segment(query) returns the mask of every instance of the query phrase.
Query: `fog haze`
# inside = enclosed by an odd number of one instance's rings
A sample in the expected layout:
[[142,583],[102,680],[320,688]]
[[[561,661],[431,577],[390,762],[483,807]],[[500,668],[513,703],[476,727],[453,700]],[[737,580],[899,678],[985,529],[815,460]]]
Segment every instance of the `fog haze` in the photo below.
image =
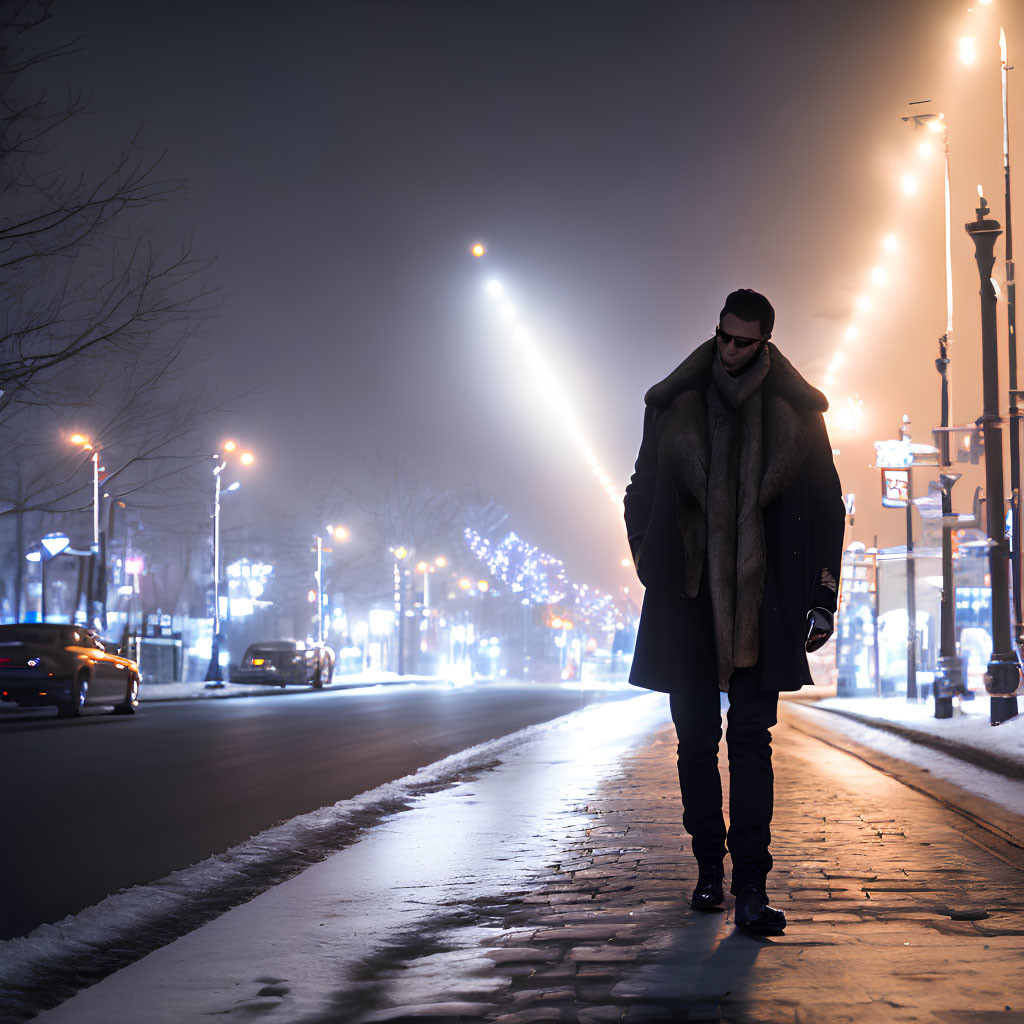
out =
[[[764,291],[777,307],[776,343],[819,388],[837,349],[847,357],[829,392],[835,405],[853,394],[863,400],[863,422],[855,434],[832,433],[845,489],[858,495],[854,537],[900,543],[903,516],[880,510],[870,442],[894,434],[902,413],[911,415],[915,440],[926,441],[938,415],[937,337],[945,330],[941,159],[916,157],[921,134],[902,122],[910,100],[931,99],[950,131],[955,295],[954,421],[974,420],[981,412],[977,276],[963,223],[974,216],[978,181],[1003,221],[997,26],[1005,24],[1011,50],[1024,43],[1021,7],[997,2],[970,15],[956,2],[608,3],[127,3],[58,4],[49,32],[81,38],[79,51],[49,75],[93,90],[95,114],[75,129],[83,152],[98,160],[143,125],[142,144],[190,182],[190,201],[175,205],[168,233],[192,231],[196,250],[219,255],[211,276],[224,287],[225,306],[208,332],[209,359],[195,369],[229,402],[217,428],[242,437],[260,457],[251,495],[288,511],[323,474],[356,483],[369,461],[401,459],[432,487],[477,486],[510,510],[512,529],[566,561],[573,577],[605,587],[637,586],[618,561],[627,553],[621,519],[532,385],[482,286],[498,278],[544,348],[604,469],[624,487],[639,443],[644,392],[712,333],[724,294],[742,285]],[[975,20],[980,62],[964,69],[955,49],[966,19]],[[900,238],[885,287],[868,284],[889,232]],[[921,173],[918,195],[903,196],[899,178],[911,165]],[[1024,109],[1024,92],[1011,71],[1010,118]],[[856,297],[867,290],[874,298],[871,313],[855,314]],[[861,334],[844,348],[843,332],[855,316]],[[482,261],[468,254],[476,240],[489,247]],[[1021,165],[1020,130],[1010,155]]]

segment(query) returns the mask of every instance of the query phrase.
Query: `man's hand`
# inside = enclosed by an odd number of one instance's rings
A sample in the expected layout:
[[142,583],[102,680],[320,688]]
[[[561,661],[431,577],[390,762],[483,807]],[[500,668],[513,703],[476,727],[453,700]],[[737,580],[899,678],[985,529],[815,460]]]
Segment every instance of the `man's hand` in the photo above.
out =
[[834,630],[834,617],[832,613],[822,607],[814,607],[807,614],[808,631],[805,643],[805,651],[810,654],[822,647],[832,635]]

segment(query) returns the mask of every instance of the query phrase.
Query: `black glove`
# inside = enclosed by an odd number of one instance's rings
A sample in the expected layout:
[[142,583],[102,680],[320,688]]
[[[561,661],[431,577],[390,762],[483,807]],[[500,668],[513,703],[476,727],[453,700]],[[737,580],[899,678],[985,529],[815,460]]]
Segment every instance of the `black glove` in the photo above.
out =
[[807,614],[808,631],[805,643],[805,652],[810,653],[816,651],[826,643],[833,633],[834,629],[834,617],[832,613],[822,607],[814,607]]

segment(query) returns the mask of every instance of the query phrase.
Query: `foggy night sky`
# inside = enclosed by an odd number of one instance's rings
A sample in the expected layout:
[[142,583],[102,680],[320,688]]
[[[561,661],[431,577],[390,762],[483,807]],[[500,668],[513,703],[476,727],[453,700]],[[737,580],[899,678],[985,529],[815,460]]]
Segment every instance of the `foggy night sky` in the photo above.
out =
[[[902,413],[910,412],[916,441],[926,441],[939,413],[936,338],[945,330],[941,156],[924,163],[914,155],[922,134],[899,122],[909,100],[931,99],[950,124],[955,288],[954,422],[981,414],[977,275],[963,223],[973,217],[979,180],[998,220],[1004,221],[997,37],[1001,20],[1022,71],[1010,73],[1012,161],[1024,168],[1024,5],[998,0],[968,16],[966,3],[931,0],[821,2],[389,2],[57,2],[52,32],[56,38],[81,35],[81,51],[51,72],[55,87],[68,81],[94,91],[94,114],[78,130],[82,154],[102,167],[141,124],[146,152],[168,151],[165,171],[188,178],[190,201],[173,207],[175,232],[193,232],[196,252],[219,254],[210,279],[224,287],[228,306],[209,331],[211,358],[196,373],[212,375],[225,396],[259,387],[219,423],[258,452],[260,478],[248,495],[299,501],[319,474],[355,479],[373,445],[387,461],[399,456],[434,487],[478,486],[508,509],[517,533],[567,561],[571,577],[603,586],[637,585],[617,561],[627,552],[620,516],[535,396],[482,285],[495,276],[545,346],[604,469],[624,487],[639,445],[644,392],[712,333],[725,293],[741,285],[764,291],[777,307],[775,342],[818,387],[888,231],[902,239],[887,288],[879,288],[831,396],[864,399],[865,425],[857,437],[833,435],[845,490],[857,492],[856,539],[901,543],[903,514],[880,509],[871,440],[893,436]],[[973,19],[980,64],[963,69],[955,45]],[[900,194],[898,176],[913,166],[922,172],[921,192],[910,200]],[[467,253],[477,239],[490,248],[482,262]],[[964,483],[956,504],[968,503],[973,484]]]

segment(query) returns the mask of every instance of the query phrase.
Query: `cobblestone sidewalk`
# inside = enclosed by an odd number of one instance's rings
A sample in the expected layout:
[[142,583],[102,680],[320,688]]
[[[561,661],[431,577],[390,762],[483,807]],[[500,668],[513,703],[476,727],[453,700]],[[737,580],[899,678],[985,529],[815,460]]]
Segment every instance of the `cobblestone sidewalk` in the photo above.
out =
[[784,937],[760,941],[735,931],[727,915],[694,915],[687,906],[696,871],[682,834],[671,727],[625,757],[621,775],[552,824],[552,834],[531,839],[553,851],[502,898],[442,907],[427,929],[365,962],[331,1020],[379,1024],[412,1021],[576,1022],[637,1021],[722,1021],[737,1024],[875,1024],[882,1021],[975,1024],[1024,1022],[1024,860],[989,849],[957,814],[858,760],[783,724],[775,730],[776,803],[770,895],[787,914],[789,926]]

